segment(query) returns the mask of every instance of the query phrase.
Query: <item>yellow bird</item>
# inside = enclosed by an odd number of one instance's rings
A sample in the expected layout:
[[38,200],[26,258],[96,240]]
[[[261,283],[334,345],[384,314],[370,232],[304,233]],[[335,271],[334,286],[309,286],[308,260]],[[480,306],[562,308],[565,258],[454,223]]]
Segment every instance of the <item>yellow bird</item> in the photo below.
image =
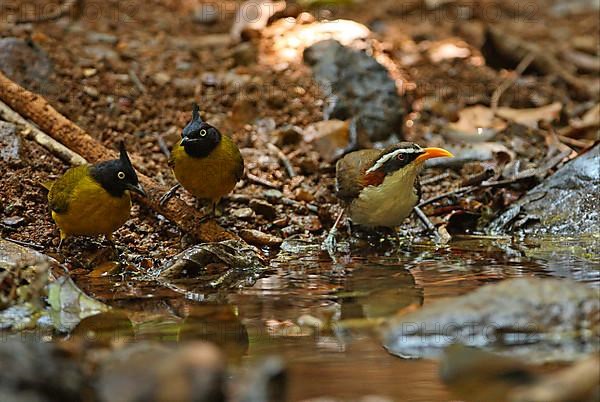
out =
[[242,178],[244,170],[244,163],[243,158],[238,148],[229,136],[220,133],[218,129],[203,121],[200,116],[198,105],[193,105],[192,119],[183,130],[181,140],[173,146],[169,161],[169,165],[172,169],[178,184],[169,190],[160,200],[161,206],[182,186],[198,199],[209,201],[212,205],[212,214],[207,217],[215,215],[216,206],[221,198],[232,191],[238,181]]
[[43,185],[49,189],[48,200],[52,216],[60,231],[60,238],[59,251],[66,237],[79,235],[88,236],[105,235],[108,241],[112,242],[112,233],[125,223],[130,215],[131,201],[130,190],[145,196],[145,192],[139,183],[137,175],[130,161],[123,142],[120,143],[120,159],[106,161],[91,165],[84,165],[68,169],[66,173],[55,181]]

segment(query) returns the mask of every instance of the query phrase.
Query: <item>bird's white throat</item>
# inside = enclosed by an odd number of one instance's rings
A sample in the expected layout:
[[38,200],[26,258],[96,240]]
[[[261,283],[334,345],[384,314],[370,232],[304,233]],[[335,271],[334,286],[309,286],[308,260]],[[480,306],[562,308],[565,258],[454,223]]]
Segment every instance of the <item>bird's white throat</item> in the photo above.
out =
[[363,189],[358,196],[350,205],[348,209],[348,214],[353,223],[360,225],[374,227],[378,226],[389,227],[393,227],[401,225],[406,217],[409,216],[418,201],[418,197],[414,185],[415,180],[422,166],[404,168],[387,176],[379,186],[368,186]]

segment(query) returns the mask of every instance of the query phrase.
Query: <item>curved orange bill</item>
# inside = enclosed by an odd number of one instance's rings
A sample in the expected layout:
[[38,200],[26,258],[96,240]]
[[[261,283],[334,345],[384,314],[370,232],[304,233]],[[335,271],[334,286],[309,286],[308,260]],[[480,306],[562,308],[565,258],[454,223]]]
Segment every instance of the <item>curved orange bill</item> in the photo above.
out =
[[444,149],[435,147],[431,147],[427,148],[424,148],[425,153],[421,155],[416,158],[416,162],[423,162],[429,159],[441,157],[453,157],[454,155],[448,151]]

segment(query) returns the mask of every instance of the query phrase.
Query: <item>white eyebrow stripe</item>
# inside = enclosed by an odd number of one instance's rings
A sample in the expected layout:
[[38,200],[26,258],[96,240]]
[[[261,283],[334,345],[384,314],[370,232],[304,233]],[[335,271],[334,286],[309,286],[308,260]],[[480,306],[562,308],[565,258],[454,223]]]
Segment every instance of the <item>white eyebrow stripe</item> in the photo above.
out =
[[419,153],[424,151],[420,149],[414,148],[401,148],[389,153],[384,155],[379,159],[377,161],[373,166],[366,171],[366,173],[372,173],[380,168],[389,160],[396,157],[399,153]]

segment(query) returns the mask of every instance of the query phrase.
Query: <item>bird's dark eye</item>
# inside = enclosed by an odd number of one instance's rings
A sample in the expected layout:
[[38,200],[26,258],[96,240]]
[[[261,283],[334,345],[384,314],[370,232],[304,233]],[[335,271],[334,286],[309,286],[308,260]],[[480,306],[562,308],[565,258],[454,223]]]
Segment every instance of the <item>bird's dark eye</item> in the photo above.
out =
[[405,155],[404,153],[400,153],[396,156],[397,160],[402,161],[405,159]]
[[125,178],[125,173],[123,171],[119,171],[117,174],[117,177],[122,180]]
[[207,130],[205,129],[201,129],[199,133],[202,137],[206,136],[207,132]]

